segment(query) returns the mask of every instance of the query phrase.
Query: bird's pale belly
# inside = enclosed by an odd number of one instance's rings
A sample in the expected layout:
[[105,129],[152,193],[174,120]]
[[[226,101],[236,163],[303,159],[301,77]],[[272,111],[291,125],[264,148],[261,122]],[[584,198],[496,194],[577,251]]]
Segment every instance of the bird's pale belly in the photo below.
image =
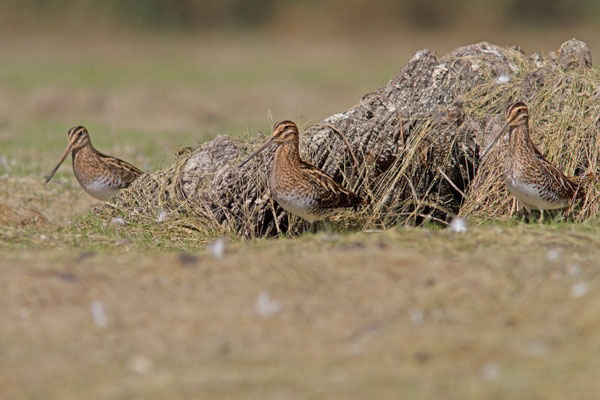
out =
[[118,189],[109,185],[105,182],[101,180],[96,180],[89,183],[85,185],[83,183],[82,186],[87,193],[91,196],[99,200],[106,201],[110,199],[114,195]]
[[[535,208],[539,210],[546,210],[559,209],[568,206],[568,202],[563,201],[553,194],[549,194],[549,196],[543,196],[542,189],[537,185],[533,185],[513,180],[507,179],[506,184],[511,194],[527,207],[531,208]],[[556,197],[556,201],[550,201],[546,199],[549,197]]]
[[316,207],[315,200],[309,197],[301,195],[294,191],[290,193],[273,193],[275,199],[280,206],[288,212],[306,220],[312,223],[327,216],[327,213],[322,213],[317,212]]

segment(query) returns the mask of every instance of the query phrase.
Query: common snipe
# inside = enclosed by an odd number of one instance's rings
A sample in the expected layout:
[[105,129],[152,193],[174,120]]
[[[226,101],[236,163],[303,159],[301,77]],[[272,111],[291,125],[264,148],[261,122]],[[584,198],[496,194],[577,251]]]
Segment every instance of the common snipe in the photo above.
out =
[[583,191],[579,187],[585,177],[574,177],[568,178],[539,152],[531,140],[529,133],[529,116],[527,106],[521,102],[517,102],[508,107],[506,114],[506,122],[479,158],[482,160],[503,135],[508,127],[509,141],[508,150],[504,165],[504,176],[507,187],[513,196],[522,203],[528,212],[532,209],[537,209],[541,211],[540,220],[543,219],[543,211],[568,207],[575,198],[583,195]]
[[106,201],[117,191],[128,186],[138,177],[143,173],[140,170],[128,163],[117,158],[105,155],[99,152],[93,147],[87,129],[81,126],[71,128],[68,132],[68,144],[58,163],[50,173],[46,180],[47,184],[71,151],[72,157],[74,174],[81,185],[88,194],[93,197],[100,200]]
[[271,167],[269,177],[269,185],[271,193],[279,205],[287,211],[312,223],[345,208],[355,208],[366,203],[361,197],[345,189],[330,176],[311,164],[301,159],[299,151],[299,132],[295,123],[285,119],[274,126],[271,138],[263,145],[248,156],[238,167],[241,167],[258,154],[272,145],[278,146]]

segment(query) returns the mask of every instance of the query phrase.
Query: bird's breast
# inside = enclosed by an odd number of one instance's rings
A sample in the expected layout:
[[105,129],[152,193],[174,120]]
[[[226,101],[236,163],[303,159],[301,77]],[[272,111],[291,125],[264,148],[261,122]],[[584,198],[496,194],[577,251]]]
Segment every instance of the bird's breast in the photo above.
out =
[[322,218],[325,216],[318,212],[318,205],[314,198],[295,190],[284,191],[276,189],[272,191],[273,196],[279,205],[285,210],[290,213],[300,217],[310,222],[312,222]]
[[528,206],[540,210],[548,210],[564,208],[568,205],[568,200],[566,201],[543,185],[537,184],[538,183],[525,182],[521,180],[516,180],[508,178],[506,182],[507,187],[513,196],[518,200]]

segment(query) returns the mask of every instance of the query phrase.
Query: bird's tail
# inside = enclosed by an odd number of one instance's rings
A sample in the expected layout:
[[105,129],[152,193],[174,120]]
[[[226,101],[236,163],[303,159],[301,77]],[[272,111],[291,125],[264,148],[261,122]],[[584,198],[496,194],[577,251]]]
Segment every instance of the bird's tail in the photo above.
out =
[[585,186],[590,184],[595,181],[596,181],[597,177],[593,172],[589,172],[582,175],[577,176],[569,177],[569,180],[575,185],[576,191],[576,197],[581,198],[585,197],[586,192],[584,189]]
[[355,208],[355,209],[360,207],[361,206],[369,205],[371,201],[367,198],[357,195],[353,193],[350,193],[349,199],[350,201],[351,207]]

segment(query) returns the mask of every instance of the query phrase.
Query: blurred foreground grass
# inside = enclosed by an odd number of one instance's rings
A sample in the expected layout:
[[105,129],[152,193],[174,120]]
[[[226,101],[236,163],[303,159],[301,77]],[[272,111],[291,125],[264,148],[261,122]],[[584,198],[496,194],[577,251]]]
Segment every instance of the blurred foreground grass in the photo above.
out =
[[496,398],[592,399],[600,388],[596,376],[600,365],[596,355],[600,349],[600,275],[596,266],[600,251],[600,226],[559,224],[541,227],[517,224],[474,227],[461,236],[447,231],[407,228],[378,233],[320,234],[297,238],[228,244],[223,258],[213,258],[211,251],[162,252],[140,238],[117,244],[118,235],[73,235],[67,252],[63,241],[49,231],[26,251],[4,249],[0,265],[0,306],[1,389],[5,398],[120,399],[201,398],[214,399],[415,398],[473,399]]

